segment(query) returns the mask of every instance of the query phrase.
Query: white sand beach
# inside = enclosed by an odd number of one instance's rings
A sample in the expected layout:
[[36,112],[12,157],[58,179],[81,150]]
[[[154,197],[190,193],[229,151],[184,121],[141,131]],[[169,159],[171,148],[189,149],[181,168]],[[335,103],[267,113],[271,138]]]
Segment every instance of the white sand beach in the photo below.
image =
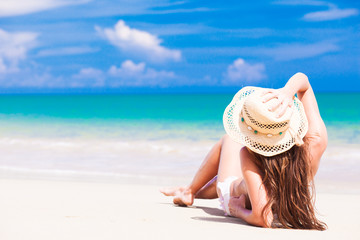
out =
[[218,200],[196,200],[193,207],[178,207],[172,204],[172,199],[161,195],[157,189],[161,186],[112,183],[78,182],[46,180],[12,179],[0,179],[0,197],[0,240],[49,239],[78,239],[203,239],[226,239],[239,238],[264,239],[359,239],[360,233],[360,224],[359,220],[360,208],[360,194],[340,194],[318,193],[316,205],[319,213],[319,218],[328,224],[329,229],[323,232],[302,230],[267,229],[250,226],[238,219],[224,216],[222,211],[218,209]]

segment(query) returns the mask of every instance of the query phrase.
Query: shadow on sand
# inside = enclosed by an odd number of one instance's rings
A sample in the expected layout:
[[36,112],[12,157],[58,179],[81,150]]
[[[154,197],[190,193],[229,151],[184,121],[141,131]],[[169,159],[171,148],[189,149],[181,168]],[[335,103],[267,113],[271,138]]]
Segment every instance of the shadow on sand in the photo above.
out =
[[216,208],[199,206],[197,206],[194,208],[203,210],[203,211],[212,216],[206,217],[202,217],[204,216],[198,217],[192,217],[192,219],[196,220],[213,222],[230,223],[235,224],[239,224],[249,226],[246,222],[238,218],[226,216],[224,215],[224,211],[220,209]]
[[179,207],[190,210],[198,210],[200,209],[210,216],[206,217],[202,216],[196,216],[190,218],[192,219],[202,221],[216,222],[225,223],[239,224],[251,227],[255,227],[248,224],[244,221],[238,218],[226,216],[224,215],[224,211],[218,208],[199,206],[194,206],[196,205],[186,207],[175,205],[171,203],[159,203],[162,204],[171,205],[175,207]]

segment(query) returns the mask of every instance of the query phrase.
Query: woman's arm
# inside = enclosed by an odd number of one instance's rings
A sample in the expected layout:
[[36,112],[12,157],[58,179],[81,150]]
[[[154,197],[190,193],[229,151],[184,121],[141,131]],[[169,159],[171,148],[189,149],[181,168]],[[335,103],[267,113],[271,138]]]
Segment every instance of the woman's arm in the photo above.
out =
[[327,144],[327,133],[325,125],[320,115],[320,114],[315,96],[307,76],[302,73],[297,73],[291,77],[283,88],[275,90],[270,90],[265,93],[264,98],[264,102],[266,102],[273,98],[279,98],[279,105],[273,106],[272,110],[277,112],[280,117],[285,113],[287,106],[292,106],[293,102],[292,99],[295,93],[297,93],[299,99],[303,104],[308,121],[309,125],[308,131],[305,137],[309,144],[309,152],[311,156],[311,165],[313,176],[315,175],[319,167],[320,159],[326,148]]
[[253,225],[265,227],[269,227],[272,221],[272,214],[271,210],[267,212],[267,224],[264,220],[262,215],[262,211],[265,206],[267,202],[267,194],[263,184],[260,170],[250,158],[252,157],[248,151],[245,147],[242,148],[240,153],[241,157],[241,167],[243,175],[247,188],[247,192],[250,199],[251,205],[251,211],[245,207],[246,203],[246,198],[244,194],[237,198],[231,198],[229,204],[229,208],[231,215],[240,218],[244,220],[248,223]]

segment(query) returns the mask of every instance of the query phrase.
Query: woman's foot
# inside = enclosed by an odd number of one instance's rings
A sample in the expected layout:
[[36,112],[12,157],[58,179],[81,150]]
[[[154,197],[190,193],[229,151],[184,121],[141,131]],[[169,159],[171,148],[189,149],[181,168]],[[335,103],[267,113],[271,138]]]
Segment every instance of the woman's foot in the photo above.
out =
[[182,206],[189,206],[193,204],[194,199],[194,195],[188,187],[171,187],[167,188],[164,188],[160,189],[160,192],[164,194],[166,196],[174,196],[173,203]]

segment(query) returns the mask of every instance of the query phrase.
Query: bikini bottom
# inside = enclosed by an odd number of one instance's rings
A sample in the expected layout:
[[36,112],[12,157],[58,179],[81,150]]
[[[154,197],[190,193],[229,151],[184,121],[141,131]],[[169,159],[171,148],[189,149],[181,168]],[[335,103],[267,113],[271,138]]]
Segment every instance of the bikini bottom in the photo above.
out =
[[219,200],[220,202],[220,206],[225,213],[225,215],[231,216],[229,209],[229,201],[231,196],[230,195],[230,190],[232,182],[238,179],[238,177],[234,176],[228,176],[223,182],[219,182],[217,183],[217,187],[220,193]]

